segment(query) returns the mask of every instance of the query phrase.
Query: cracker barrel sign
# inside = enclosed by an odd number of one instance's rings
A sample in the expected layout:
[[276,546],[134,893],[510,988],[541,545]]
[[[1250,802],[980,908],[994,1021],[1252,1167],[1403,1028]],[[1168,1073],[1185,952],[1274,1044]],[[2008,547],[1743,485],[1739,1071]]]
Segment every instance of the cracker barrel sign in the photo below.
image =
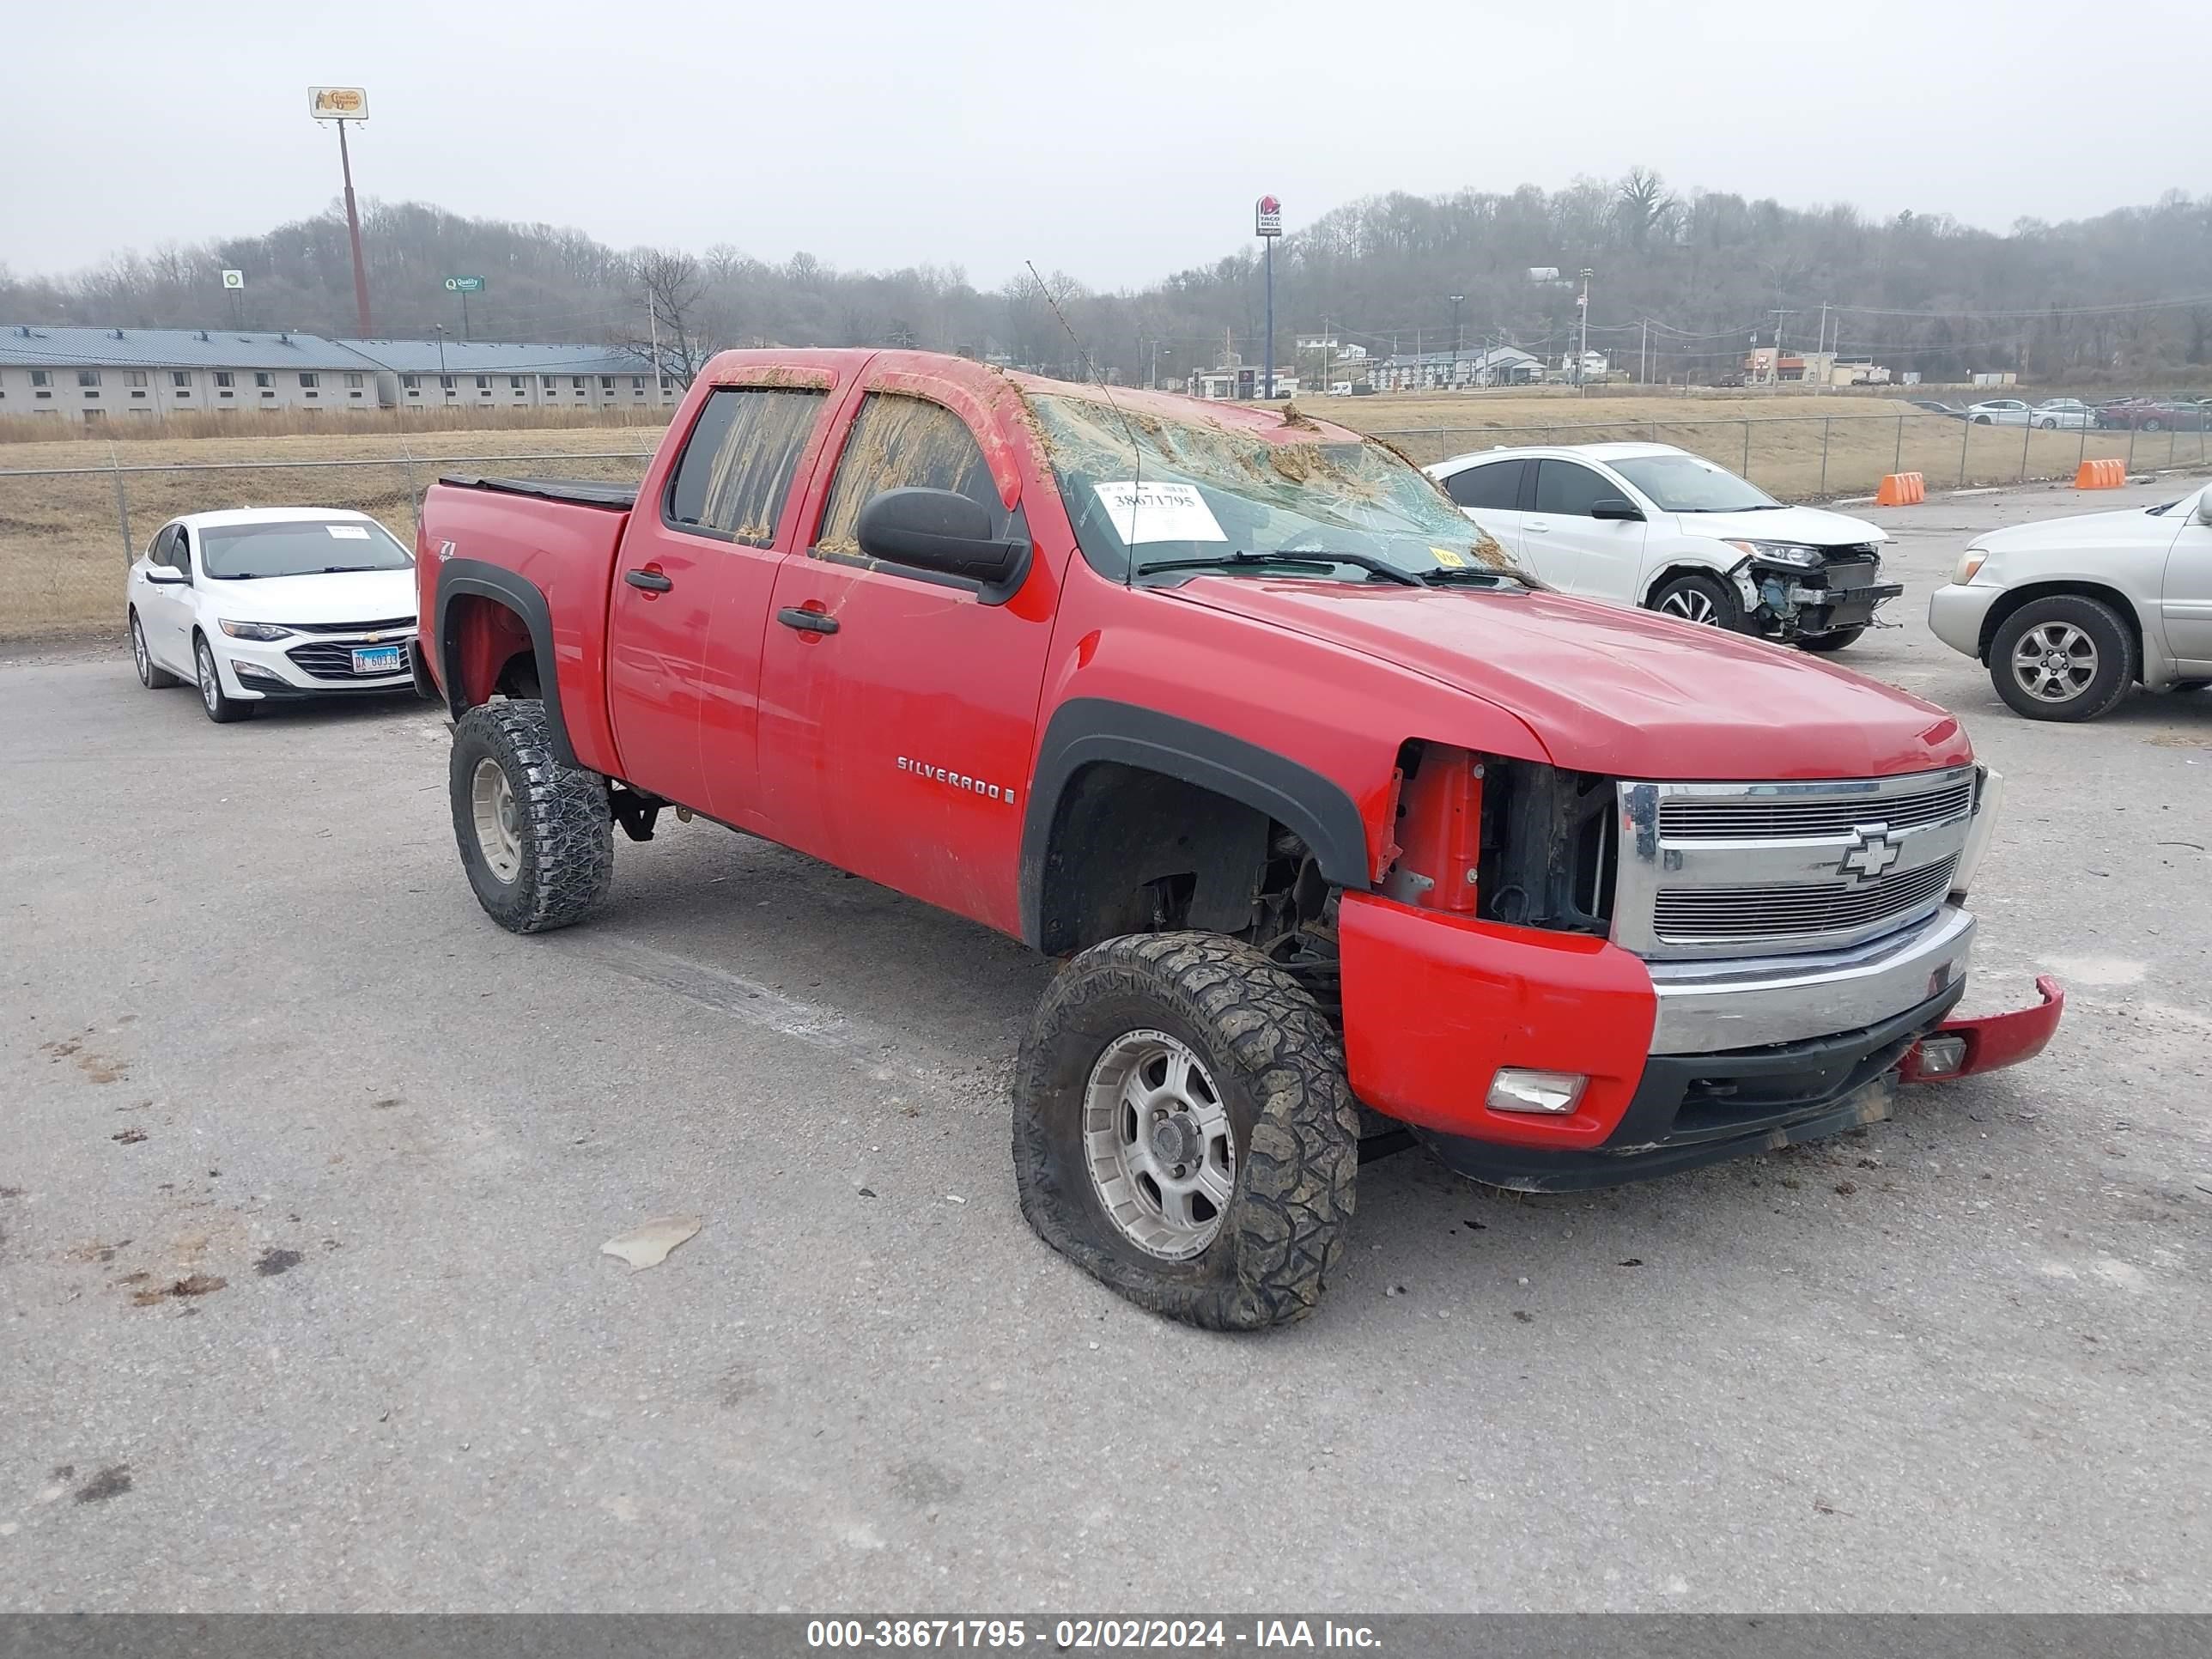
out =
[[312,117],[318,119],[365,120],[369,113],[365,88],[342,87],[314,87],[310,88]]

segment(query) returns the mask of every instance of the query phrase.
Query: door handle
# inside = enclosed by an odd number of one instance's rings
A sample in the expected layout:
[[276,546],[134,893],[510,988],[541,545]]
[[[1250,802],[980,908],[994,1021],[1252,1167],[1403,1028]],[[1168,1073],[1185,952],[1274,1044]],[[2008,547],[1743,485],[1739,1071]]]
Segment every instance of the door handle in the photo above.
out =
[[822,611],[796,606],[782,608],[777,613],[777,619],[781,623],[802,632],[825,635],[836,634],[840,625],[836,618]]
[[672,578],[656,569],[639,568],[625,572],[624,580],[630,586],[651,592],[664,592],[671,590],[674,585]]
[[1552,527],[1547,521],[1534,520],[1524,521],[1524,529],[1535,533],[1548,533]]

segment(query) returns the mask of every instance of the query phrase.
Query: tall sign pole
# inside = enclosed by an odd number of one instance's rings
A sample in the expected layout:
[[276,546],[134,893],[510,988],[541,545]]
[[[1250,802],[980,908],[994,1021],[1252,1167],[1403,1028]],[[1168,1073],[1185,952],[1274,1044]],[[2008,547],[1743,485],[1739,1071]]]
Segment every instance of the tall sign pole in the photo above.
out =
[[373,334],[368,293],[355,191],[351,176],[346,128],[349,122],[367,120],[368,109],[365,89],[358,88],[311,87],[311,116],[319,121],[329,121],[337,125],[340,143],[343,195],[351,251],[359,338],[371,337]]
[[1271,194],[1261,197],[1255,205],[1255,234],[1262,240],[1266,251],[1266,330],[1263,398],[1272,400],[1274,395],[1273,353],[1274,314],[1273,285],[1273,248],[1281,234],[1281,207],[1278,199]]

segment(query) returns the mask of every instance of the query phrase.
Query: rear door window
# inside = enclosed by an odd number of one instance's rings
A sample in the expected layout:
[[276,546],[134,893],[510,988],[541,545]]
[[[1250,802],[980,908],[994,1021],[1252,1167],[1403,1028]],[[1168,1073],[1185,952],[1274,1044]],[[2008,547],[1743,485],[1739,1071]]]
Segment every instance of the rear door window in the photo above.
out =
[[804,449],[824,405],[825,392],[807,388],[716,388],[696,421],[672,474],[665,506],[664,520],[673,529],[761,547],[769,547]]
[[981,447],[961,417],[945,406],[913,395],[872,392],[866,397],[848,434],[832,483],[816,550],[823,555],[851,556],[860,553],[856,531],[860,509],[876,493],[914,486],[957,491],[988,507],[1002,527],[1007,516]]
[[1570,462],[1544,458],[1539,464],[1534,511],[1563,516],[1589,517],[1591,506],[1597,499],[1622,493],[1588,467]]
[[1512,510],[1518,505],[1520,489],[1526,460],[1510,459],[1473,466],[1451,477],[1446,486],[1453,500],[1462,507]]

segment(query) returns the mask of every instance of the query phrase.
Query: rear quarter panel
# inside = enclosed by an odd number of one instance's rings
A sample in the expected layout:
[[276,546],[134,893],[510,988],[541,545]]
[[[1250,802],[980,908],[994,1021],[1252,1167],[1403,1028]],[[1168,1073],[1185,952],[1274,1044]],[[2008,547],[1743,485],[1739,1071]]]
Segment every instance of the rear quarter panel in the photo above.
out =
[[[459,601],[477,566],[514,574],[532,586],[544,599],[550,626],[550,646],[562,718],[579,764],[619,776],[605,695],[608,594],[628,513],[439,483],[427,493],[422,514],[418,566],[423,635],[443,683],[444,666],[436,637],[439,588],[451,581]],[[490,686],[465,683],[459,690],[470,703],[489,696]]]

